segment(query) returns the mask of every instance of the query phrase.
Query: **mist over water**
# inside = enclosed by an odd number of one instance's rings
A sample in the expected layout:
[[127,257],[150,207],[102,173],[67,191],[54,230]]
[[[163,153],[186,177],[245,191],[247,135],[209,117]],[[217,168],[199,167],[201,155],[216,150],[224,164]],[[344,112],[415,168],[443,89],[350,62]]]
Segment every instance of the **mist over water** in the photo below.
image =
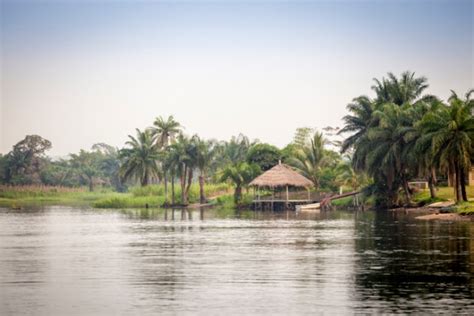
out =
[[103,315],[131,313],[136,314],[180,313],[245,314],[297,314],[321,312],[344,314],[357,312],[380,313],[437,312],[474,312],[474,223],[425,222],[416,220],[410,215],[387,212],[334,212],[323,214],[285,212],[279,213],[224,210],[187,211],[141,210],[116,211],[59,207],[25,210],[0,209],[0,314],[70,315],[97,314]]

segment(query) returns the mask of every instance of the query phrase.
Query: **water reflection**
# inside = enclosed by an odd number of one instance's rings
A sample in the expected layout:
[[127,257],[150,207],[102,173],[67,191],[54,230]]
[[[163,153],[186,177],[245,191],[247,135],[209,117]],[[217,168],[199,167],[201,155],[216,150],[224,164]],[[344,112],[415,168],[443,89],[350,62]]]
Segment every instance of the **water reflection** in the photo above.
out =
[[0,314],[126,314],[188,313],[297,314],[322,311],[335,314],[361,312],[374,313],[389,312],[398,313],[461,310],[465,313],[472,309],[473,288],[473,225],[469,223],[437,223],[415,221],[412,215],[386,212],[342,212],[314,213],[237,211],[220,209],[171,210],[153,209],[121,210],[98,210],[51,207],[42,209],[19,211],[0,209]]
[[440,307],[438,302],[443,301],[445,305],[443,311],[456,310],[465,312],[466,306],[471,306],[474,295],[473,268],[473,225],[469,223],[457,223],[414,221],[413,215],[393,212],[359,213],[355,223],[357,234],[355,250],[358,258],[355,273],[357,289],[357,301],[363,302],[360,307],[377,308],[382,311],[396,312],[403,305],[405,311],[425,312],[429,310],[438,311]]

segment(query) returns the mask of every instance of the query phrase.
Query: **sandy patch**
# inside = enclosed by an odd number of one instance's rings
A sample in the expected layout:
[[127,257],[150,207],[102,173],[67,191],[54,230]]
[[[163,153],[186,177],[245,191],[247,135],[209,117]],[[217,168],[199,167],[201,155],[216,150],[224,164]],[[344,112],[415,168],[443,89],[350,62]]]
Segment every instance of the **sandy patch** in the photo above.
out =
[[461,215],[454,213],[439,213],[435,214],[431,214],[415,217],[416,219],[423,220],[438,220],[457,221],[474,221],[474,216],[470,215]]

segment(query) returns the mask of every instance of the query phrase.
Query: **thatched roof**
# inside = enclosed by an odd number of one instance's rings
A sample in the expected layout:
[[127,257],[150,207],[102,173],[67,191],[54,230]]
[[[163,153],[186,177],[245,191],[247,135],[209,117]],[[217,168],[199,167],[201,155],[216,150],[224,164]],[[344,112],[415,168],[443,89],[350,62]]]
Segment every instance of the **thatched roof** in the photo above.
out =
[[310,180],[295,171],[288,166],[284,164],[278,164],[267,171],[250,182],[250,186],[267,187],[284,187],[288,186],[299,187],[310,187],[314,184]]

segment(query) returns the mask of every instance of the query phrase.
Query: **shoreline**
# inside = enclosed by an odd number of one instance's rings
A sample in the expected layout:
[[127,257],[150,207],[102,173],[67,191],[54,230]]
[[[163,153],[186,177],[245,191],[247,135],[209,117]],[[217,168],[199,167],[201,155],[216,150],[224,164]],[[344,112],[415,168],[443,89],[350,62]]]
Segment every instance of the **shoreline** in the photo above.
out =
[[440,208],[426,207],[416,207],[412,208],[398,208],[389,210],[392,212],[418,213],[424,213],[428,212],[430,213],[414,217],[418,220],[431,221],[437,220],[446,221],[463,221],[470,222],[470,221],[474,222],[474,215],[469,214],[465,215],[460,214],[455,212],[454,213],[446,212],[440,212]]

